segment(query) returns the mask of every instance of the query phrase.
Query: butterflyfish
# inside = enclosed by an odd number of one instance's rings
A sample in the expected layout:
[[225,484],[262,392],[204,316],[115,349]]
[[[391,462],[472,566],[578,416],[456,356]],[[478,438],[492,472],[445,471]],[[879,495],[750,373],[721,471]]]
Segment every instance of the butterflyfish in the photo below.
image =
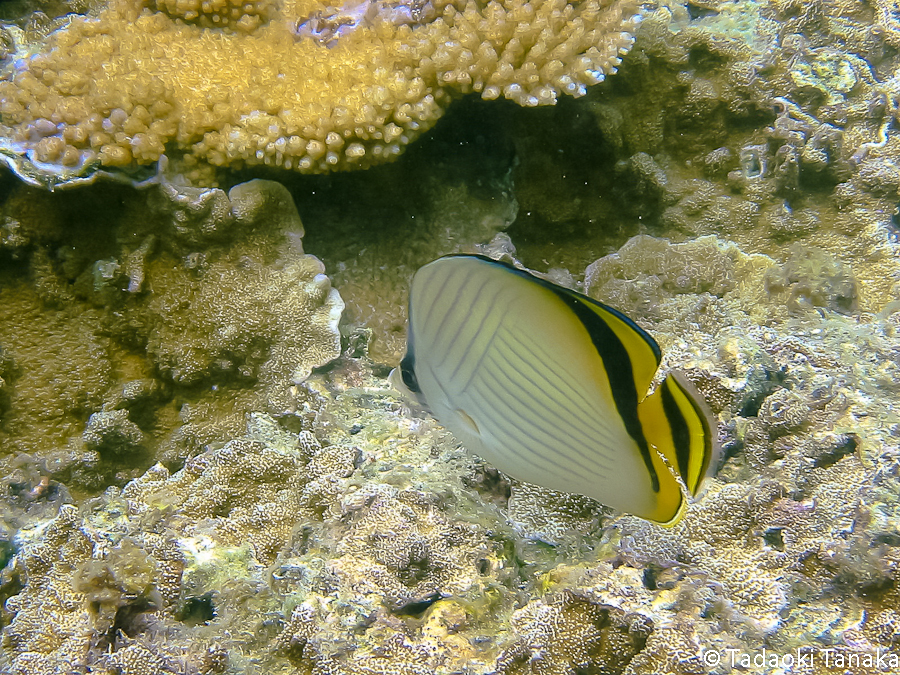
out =
[[702,397],[680,373],[671,372],[647,395],[661,359],[660,347],[650,335],[622,313],[587,296],[535,276],[511,265],[478,255],[450,255],[426,264],[415,273],[410,289],[407,351],[390,378],[396,388],[422,405],[465,447],[511,477],[563,492],[583,494],[615,509],[669,526],[680,520],[687,502],[697,496],[717,462],[716,425]]

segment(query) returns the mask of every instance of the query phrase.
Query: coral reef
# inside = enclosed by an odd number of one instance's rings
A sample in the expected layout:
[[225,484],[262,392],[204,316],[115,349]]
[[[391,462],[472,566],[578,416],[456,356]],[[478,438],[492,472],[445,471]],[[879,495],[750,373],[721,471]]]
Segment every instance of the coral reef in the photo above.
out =
[[[651,331],[662,336],[679,335],[675,341],[662,340],[665,357],[680,362],[727,422],[726,450],[736,457],[725,464],[717,483],[681,524],[669,533],[625,517],[620,525],[624,558],[667,573],[687,563],[691,572],[719,580],[729,608],[744,622],[785,650],[810,641],[834,640],[837,633],[861,620],[862,600],[829,606],[822,618],[797,633],[793,632],[809,620],[795,604],[802,587],[804,601],[832,600],[828,595],[856,585],[856,593],[883,576],[884,524],[874,527],[868,510],[896,509],[896,501],[877,496],[898,478],[893,468],[886,475],[880,465],[896,455],[896,441],[889,421],[893,388],[880,375],[897,347],[888,320],[861,326],[847,317],[842,303],[825,308],[790,304],[781,287],[771,288],[766,279],[781,277],[795,266],[790,258],[781,265],[760,255],[749,256],[709,237],[677,245],[643,237],[627,243],[619,252],[595,263],[586,276],[589,292],[598,297],[614,297],[621,307],[645,318]],[[815,297],[826,297],[831,277],[813,274],[804,279],[804,287]],[[634,279],[636,290],[622,291],[622,279]],[[674,256],[684,256],[680,265],[658,265]],[[767,370],[768,387],[754,371]],[[861,517],[870,526],[857,531]],[[853,358],[848,360],[845,352],[852,343]],[[828,580],[843,580],[830,590]]]
[[488,100],[502,96],[527,106],[553,104],[561,93],[579,96],[614,70],[632,42],[639,6],[634,0],[591,0],[575,5],[555,0],[478,3],[470,0],[407,3],[366,0],[335,6],[300,0],[245,2],[194,2],[115,0],[86,16],[73,15],[39,45],[20,44],[6,59],[0,90],[3,139],[0,156],[24,180],[49,187],[88,180],[100,169],[127,168],[156,162],[165,152],[186,161],[187,170],[203,180],[198,164],[236,167],[263,164],[310,172],[363,167],[395,158],[411,140],[435,124],[455,92],[478,92]]
[[[140,194],[111,184],[54,194],[0,181],[0,599],[0,672],[217,673],[315,675],[497,673],[716,675],[743,672],[765,675],[900,672],[900,425],[900,277],[896,54],[892,3],[665,1],[642,22],[620,72],[582,97],[535,110],[466,99],[395,163],[367,170],[203,190],[163,179]],[[511,480],[460,448],[425,412],[405,409],[383,377],[402,340],[406,280],[419,263],[456,250],[483,251],[527,266],[625,311],[660,341],[664,371],[679,368],[704,395],[717,419],[723,454],[717,476],[676,527],[665,529],[579,498]],[[372,3],[298,9],[290,46],[339,54],[381,29],[416,36],[439,22],[431,6]],[[253,39],[275,28],[284,4],[199,4],[148,3],[139,21],[167,22],[221,41]],[[348,304],[342,357],[325,368],[313,368],[338,352],[338,300],[305,250],[319,255]]]
[[[592,89],[582,102],[534,112],[540,119],[534,123],[518,115],[512,119],[521,162],[514,177],[521,215],[512,233],[524,262],[538,268],[540,260],[576,271],[622,244],[624,235],[637,234],[636,221],[648,233],[684,238],[712,234],[731,239],[749,251],[773,254],[784,244],[796,241],[817,245],[833,255],[864,257],[866,246],[855,235],[871,224],[854,215],[849,204],[878,199],[888,214],[896,207],[895,140],[888,132],[896,116],[896,53],[886,42],[890,33],[873,26],[873,15],[867,7],[848,2],[821,3],[727,1],[704,3],[665,2],[641,23],[634,46],[616,76]],[[865,198],[854,188],[865,179]],[[880,273],[864,281],[877,283]]]
[[[106,223],[76,222],[65,228],[47,228],[24,202],[15,198],[6,202],[7,217],[20,223],[20,243],[9,252],[31,271],[31,283],[25,283],[12,268],[2,273],[6,281],[0,287],[0,344],[3,356],[0,442],[7,462],[18,452],[29,454],[41,467],[42,474],[89,491],[101,490],[113,475],[121,482],[136,476],[155,461],[180,462],[213,440],[225,441],[243,428],[245,412],[261,408],[280,416],[302,415],[302,404],[291,391],[314,367],[323,365],[339,354],[338,322],[343,304],[319,260],[302,252],[303,227],[289,193],[278,183],[257,180],[235,186],[228,193],[162,184],[124,208],[144,209],[141,221],[124,216],[118,232],[84,236]],[[181,402],[184,391],[204,389]]]
[[4,370],[2,432],[4,454],[16,452],[34,452],[40,447],[52,446],[47,439],[54,439],[61,447],[65,446],[64,438],[82,434],[87,415],[102,408],[104,394],[113,384],[113,368],[110,358],[111,345],[109,339],[95,333],[96,314],[89,312],[81,316],[71,316],[65,311],[44,311],[33,290],[25,284],[3,283],[0,287],[0,341],[7,366]]
[[[595,86],[580,100],[561,98],[556,106],[525,110],[512,106],[478,106],[479,101],[465,100],[433,130],[444,145],[423,137],[405,156],[419,172],[378,172],[357,183],[342,175],[293,188],[303,215],[341,226],[341,244],[318,237],[315,250],[338,275],[353,317],[372,330],[373,358],[393,364],[402,336],[405,282],[410,272],[429,258],[409,255],[427,235],[436,241],[444,230],[426,230],[436,220],[418,204],[420,185],[432,174],[424,157],[446,165],[449,150],[472,153],[480,145],[485,166],[508,151],[512,157],[506,190],[518,205],[510,234],[524,263],[533,269],[571,269],[575,280],[586,265],[617,248],[632,234],[647,233],[679,239],[714,234],[738,244],[744,251],[781,257],[788,246],[821,250],[810,259],[824,265],[828,258],[858,276],[847,302],[864,312],[877,311],[891,292],[890,256],[881,242],[892,232],[876,214],[892,214],[900,198],[892,124],[895,116],[897,59],[865,8],[852,2],[828,5],[836,19],[825,21],[821,4],[726,2],[694,3],[671,2],[648,14],[637,29],[635,46],[624,59],[617,76]],[[369,202],[372,218],[362,232],[353,230],[354,214],[338,205],[346,191]],[[832,61],[857,79],[852,89],[833,84],[824,65]],[[467,229],[451,246],[432,248],[432,256],[457,250],[475,251]],[[362,277],[378,279],[384,293],[376,293],[356,281]],[[792,73],[819,72],[818,90]],[[471,204],[475,196],[470,180],[455,196]],[[463,211],[457,223],[439,224],[454,233],[470,222]],[[459,181],[458,175],[441,174],[442,186]],[[484,174],[464,164],[477,183]],[[413,216],[423,230],[404,228]],[[394,263],[410,268],[394,276]],[[365,246],[346,246],[360,236]]]
[[[614,296],[662,341],[665,367],[679,367],[704,390],[719,419],[726,453],[718,477],[673,530],[610,512],[589,501],[502,479],[459,447],[433,420],[409,414],[366,360],[344,358],[341,366],[297,385],[308,408],[302,419],[250,414],[245,432],[224,444],[212,444],[174,473],[160,464],[121,488],[113,487],[80,509],[66,507],[48,523],[46,513],[20,528],[5,584],[7,617],[0,663],[9,672],[27,672],[37,664],[75,663],[127,672],[449,673],[464,670],[476,673],[724,673],[703,656],[713,650],[727,663],[727,654],[830,649],[847,657],[896,648],[896,557],[900,455],[894,419],[898,389],[887,368],[897,351],[897,311],[863,326],[841,306],[791,307],[765,280],[793,268],[790,258],[781,263],[708,236],[678,244],[643,236],[595,264],[587,280],[590,293]],[[805,282],[814,294],[831,283],[831,276],[810,276]],[[661,260],[679,260],[678,276],[669,277]],[[635,279],[637,291],[618,296],[621,281]],[[41,621],[55,628],[51,635],[35,628]]]

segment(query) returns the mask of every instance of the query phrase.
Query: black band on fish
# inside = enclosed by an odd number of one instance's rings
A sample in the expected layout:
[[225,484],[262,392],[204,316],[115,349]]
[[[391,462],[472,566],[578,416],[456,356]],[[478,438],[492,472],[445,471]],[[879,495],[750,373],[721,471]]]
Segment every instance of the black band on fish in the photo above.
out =
[[689,469],[691,438],[689,428],[682,412],[671,391],[669,386],[677,386],[671,379],[667,379],[661,386],[662,390],[661,394],[663,409],[669,424],[677,461],[677,469],[686,485],[689,485]]
[[586,329],[609,375],[609,382],[616,407],[628,433],[638,446],[650,476],[653,492],[658,492],[660,488],[659,478],[652,461],[650,451],[637,410],[639,400],[630,358],[627,350],[608,324],[591,309],[585,306],[580,299],[560,290],[552,289],[574,312]]

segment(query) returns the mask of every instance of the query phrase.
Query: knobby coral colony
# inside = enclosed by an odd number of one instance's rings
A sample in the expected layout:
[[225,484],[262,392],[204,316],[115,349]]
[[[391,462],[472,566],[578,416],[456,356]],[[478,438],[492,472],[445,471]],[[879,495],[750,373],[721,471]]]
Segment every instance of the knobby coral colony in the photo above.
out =
[[503,96],[525,106],[553,104],[561,93],[579,96],[614,70],[631,44],[640,9],[637,0],[374,0],[350,0],[341,6],[317,4],[311,0],[113,0],[90,16],[72,16],[66,26],[50,34],[41,45],[25,45],[20,33],[8,28],[6,37],[17,43],[4,64],[0,92],[0,156],[25,180],[51,186],[88,176],[100,166],[124,168],[155,163],[163,153],[184,157],[188,163],[236,167],[263,164],[310,173],[360,167],[394,159],[412,139],[435,123],[455,93],[479,92],[487,100]]

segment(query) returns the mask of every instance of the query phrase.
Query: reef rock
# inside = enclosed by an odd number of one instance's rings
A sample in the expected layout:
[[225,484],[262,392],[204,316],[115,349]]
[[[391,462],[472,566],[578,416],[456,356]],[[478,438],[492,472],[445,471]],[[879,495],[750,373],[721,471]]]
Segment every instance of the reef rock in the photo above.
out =
[[[661,341],[665,368],[681,368],[705,394],[718,419],[724,454],[718,476],[675,528],[667,529],[589,502],[506,479],[464,450],[432,420],[405,409],[367,361],[344,357],[340,366],[297,385],[307,413],[295,419],[252,413],[243,432],[201,451],[175,472],[159,464],[121,488],[113,487],[82,507],[20,515],[6,577],[8,625],[4,627],[0,667],[26,673],[38,663],[101,666],[126,672],[194,672],[429,673],[568,673],[589,670],[627,675],[651,672],[678,675],[728,672],[709,659],[768,650],[780,654],[808,652],[862,656],[896,647],[898,475],[896,355],[898,312],[862,324],[840,305],[785,305],[783,289],[766,285],[795,267],[709,236],[676,244],[642,236],[591,266],[587,291],[615,298]],[[832,277],[810,275],[804,285],[820,298]],[[638,281],[631,295],[616,295],[622,279]]]

